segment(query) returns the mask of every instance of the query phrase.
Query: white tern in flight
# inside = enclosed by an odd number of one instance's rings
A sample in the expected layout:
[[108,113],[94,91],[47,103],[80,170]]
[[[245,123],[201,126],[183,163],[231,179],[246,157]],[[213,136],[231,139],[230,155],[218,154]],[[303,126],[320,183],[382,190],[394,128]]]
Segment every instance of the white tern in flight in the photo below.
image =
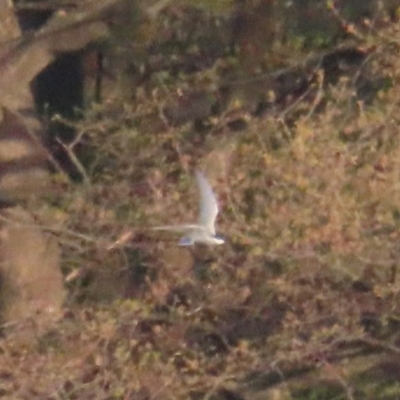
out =
[[206,178],[200,171],[196,171],[196,176],[200,194],[200,212],[199,219],[197,224],[188,224],[172,226],[163,226],[152,228],[156,230],[166,230],[180,232],[186,232],[187,234],[179,240],[179,246],[189,246],[198,243],[217,245],[223,244],[224,240],[216,235],[215,228],[215,222],[218,212],[218,206],[216,198],[210,185]]

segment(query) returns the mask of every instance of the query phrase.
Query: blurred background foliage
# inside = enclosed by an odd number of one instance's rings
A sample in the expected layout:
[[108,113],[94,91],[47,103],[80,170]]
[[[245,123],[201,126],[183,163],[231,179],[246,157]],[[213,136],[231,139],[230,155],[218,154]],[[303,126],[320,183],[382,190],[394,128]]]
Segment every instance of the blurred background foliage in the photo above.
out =
[[[85,79],[85,108],[80,110],[80,118],[68,119],[59,114],[50,121],[53,136],[61,126],[69,130],[62,140],[68,173],[77,179],[72,183],[56,175],[53,192],[37,212],[55,221],[51,229],[59,238],[63,252],[63,267],[69,295],[64,318],[27,344],[9,334],[2,356],[9,367],[17,365],[23,355],[26,372],[7,372],[18,379],[18,389],[12,388],[12,378],[2,384],[6,394],[25,393],[33,386],[32,398],[199,399],[399,399],[400,391],[399,233],[400,197],[399,171],[400,145],[398,132],[400,63],[399,58],[398,1],[198,1],[127,1],[115,16],[109,41],[96,46],[103,60],[100,93],[95,91],[91,69]],[[196,217],[198,197],[192,176],[194,168],[204,169],[217,193],[222,211],[217,224],[228,244],[217,248],[178,249],[175,239],[150,231],[151,226],[184,222]],[[35,331],[30,325],[19,330]]]

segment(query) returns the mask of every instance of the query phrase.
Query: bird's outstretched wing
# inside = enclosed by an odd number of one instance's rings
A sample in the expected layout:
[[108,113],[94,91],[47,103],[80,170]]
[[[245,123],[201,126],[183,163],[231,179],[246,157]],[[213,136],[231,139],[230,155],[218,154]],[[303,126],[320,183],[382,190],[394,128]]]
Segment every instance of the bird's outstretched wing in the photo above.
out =
[[184,224],[182,225],[171,225],[161,226],[150,228],[153,230],[173,231],[178,232],[187,232],[200,229],[202,228],[195,224]]
[[200,194],[200,206],[199,225],[204,227],[210,234],[215,235],[215,220],[217,216],[218,212],[218,207],[217,200],[211,187],[209,183],[201,171],[196,171],[196,176],[198,183]]

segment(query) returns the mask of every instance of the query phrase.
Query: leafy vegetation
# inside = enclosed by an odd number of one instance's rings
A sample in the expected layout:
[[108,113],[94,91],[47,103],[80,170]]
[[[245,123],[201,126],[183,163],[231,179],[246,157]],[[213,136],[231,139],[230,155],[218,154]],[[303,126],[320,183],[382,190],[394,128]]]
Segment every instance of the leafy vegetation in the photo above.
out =
[[[400,309],[399,250],[400,182],[399,94],[400,68],[397,23],[365,36],[359,46],[371,48],[367,61],[352,74],[329,84],[322,72],[304,97],[261,116],[246,114],[244,130],[230,130],[227,113],[208,117],[202,131],[191,124],[174,125],[165,120],[161,132],[142,131],[144,119],[162,115],[163,105],[171,100],[171,88],[139,94],[129,103],[123,98],[88,110],[83,120],[74,124],[78,140],[69,146],[70,154],[86,155],[72,160],[84,183],[71,185],[60,178],[53,185],[61,189],[37,213],[53,217],[54,225],[48,229],[59,236],[63,250],[64,270],[70,295],[63,319],[45,328],[32,321],[6,328],[1,344],[0,393],[4,398],[73,399],[290,399],[398,399],[400,395]],[[228,238],[226,246],[190,250],[177,247],[174,240],[147,229],[157,224],[181,222],[196,215],[197,196],[191,174],[196,166],[205,170],[219,196],[221,208],[219,231]],[[359,90],[360,77],[375,77],[373,95],[363,98]],[[191,84],[211,75],[208,70],[180,78]]]

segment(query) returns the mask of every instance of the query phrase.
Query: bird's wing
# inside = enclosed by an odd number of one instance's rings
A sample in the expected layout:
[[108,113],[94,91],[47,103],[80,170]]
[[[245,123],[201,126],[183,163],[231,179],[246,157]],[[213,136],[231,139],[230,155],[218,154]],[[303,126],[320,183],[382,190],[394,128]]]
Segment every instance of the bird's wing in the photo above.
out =
[[209,183],[205,177],[200,171],[196,171],[196,176],[198,183],[200,194],[200,206],[199,225],[203,226],[210,234],[215,235],[215,220],[217,216],[218,212],[218,207],[217,200]]
[[176,231],[174,232],[186,232],[200,229],[202,228],[197,225],[193,224],[185,224],[183,225],[171,225],[161,226],[150,228],[153,230]]

